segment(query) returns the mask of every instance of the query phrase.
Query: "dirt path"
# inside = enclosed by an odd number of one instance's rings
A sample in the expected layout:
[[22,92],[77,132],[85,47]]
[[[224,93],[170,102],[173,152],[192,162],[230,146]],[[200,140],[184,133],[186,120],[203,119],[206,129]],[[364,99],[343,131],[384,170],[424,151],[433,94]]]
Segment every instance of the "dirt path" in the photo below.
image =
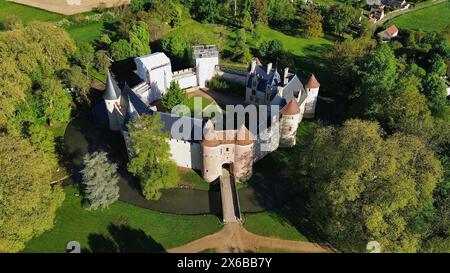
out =
[[226,225],[225,225],[223,229],[211,235],[206,236],[182,246],[168,250],[168,252],[177,253],[195,253],[210,249],[216,249],[214,250],[221,253],[236,252],[255,252],[259,249],[274,250],[283,250],[304,253],[320,253],[333,252],[329,247],[313,243],[281,239],[256,235],[246,230],[242,225],[235,223],[231,223]]
[[86,12],[98,7],[102,4],[106,7],[110,7],[129,4],[131,0],[10,0],[10,1],[25,5],[31,6],[53,12],[65,15],[71,15]]
[[416,7],[409,9],[395,12],[391,12],[387,14],[384,18],[376,22],[377,25],[382,25],[388,21],[402,15],[412,12],[420,10],[426,8],[443,3],[448,1],[450,0],[435,0],[427,4],[421,5],[423,6]]

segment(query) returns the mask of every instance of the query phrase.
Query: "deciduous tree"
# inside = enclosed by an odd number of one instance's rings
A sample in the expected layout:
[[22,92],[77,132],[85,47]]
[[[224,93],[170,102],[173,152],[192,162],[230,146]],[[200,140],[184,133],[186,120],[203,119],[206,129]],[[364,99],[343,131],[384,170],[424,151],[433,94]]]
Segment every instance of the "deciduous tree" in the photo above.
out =
[[41,154],[32,148],[28,141],[11,135],[0,134],[0,244],[0,251],[5,252],[17,252],[21,250],[25,247],[26,242],[35,237],[52,228],[54,222],[56,209],[60,206],[64,198],[64,193],[58,185],[50,186],[52,169],[48,163],[46,157]]
[[175,164],[170,159],[170,148],[168,142],[168,134],[162,131],[163,125],[159,115],[144,115],[128,125],[130,141],[130,147],[134,154],[129,163],[128,170],[140,179],[142,190],[146,199],[155,200],[159,199],[161,195],[160,190],[175,187],[179,182],[179,174]]

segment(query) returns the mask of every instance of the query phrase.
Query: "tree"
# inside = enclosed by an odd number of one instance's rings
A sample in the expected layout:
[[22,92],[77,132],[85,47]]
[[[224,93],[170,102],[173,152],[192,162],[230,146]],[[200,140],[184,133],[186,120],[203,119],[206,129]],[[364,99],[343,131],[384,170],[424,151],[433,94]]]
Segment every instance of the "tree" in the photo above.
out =
[[347,120],[341,128],[324,127],[316,129],[310,141],[305,145],[302,153],[297,159],[299,163],[293,171],[294,182],[309,195],[308,199],[309,215],[311,219],[325,234],[335,247],[342,251],[360,252],[364,251],[367,243],[374,240],[380,243],[383,252],[416,252],[426,235],[430,223],[426,221],[430,207],[433,202],[433,192],[442,175],[442,167],[432,151],[416,137],[402,134],[396,134],[386,139],[382,138],[380,128],[377,123],[357,120]]
[[424,94],[428,100],[428,105],[433,114],[438,115],[443,112],[446,105],[447,105],[446,92],[445,82],[441,79],[437,73],[428,73],[424,81],[423,88]]
[[91,83],[90,79],[83,72],[80,66],[73,66],[68,72],[67,70],[67,74],[66,78],[68,86],[69,86],[74,89],[72,90],[75,92],[75,96],[78,102],[82,102],[89,103],[90,101],[88,96]]
[[194,18],[200,21],[205,22],[210,22],[208,23],[214,22],[219,17],[220,7],[219,3],[215,0],[204,1],[202,0],[194,0],[193,6],[192,7],[191,12],[194,16]]
[[109,161],[105,152],[93,152],[95,153],[85,155],[84,160],[84,167],[81,172],[83,175],[83,194],[89,205],[89,209],[106,208],[119,199],[119,178],[117,172],[117,165],[110,162]]
[[281,41],[274,39],[276,40],[268,40],[264,41],[260,44],[258,49],[258,53],[260,57],[267,61],[274,62],[278,62],[283,54],[284,50]]
[[246,34],[245,29],[241,28],[238,32],[236,39],[234,58],[234,59],[239,62],[246,63],[250,61],[251,60],[251,56],[249,48],[246,43]]
[[98,71],[104,75],[106,75],[110,66],[111,66],[111,59],[108,54],[107,51],[103,50],[100,50],[95,53],[95,67]]
[[162,103],[167,110],[170,111],[176,106],[179,105],[186,105],[188,102],[188,97],[186,91],[181,89],[178,83],[179,82],[172,81],[169,88],[167,93],[166,93],[162,99]]
[[94,62],[94,49],[91,44],[85,42],[79,44],[77,51],[75,55],[77,61],[80,66],[85,69],[85,74],[89,76],[89,69],[93,66]]
[[22,26],[22,21],[17,15],[13,14],[7,14],[9,15],[5,15],[1,21],[1,29],[7,31],[7,30],[11,30],[19,28]]
[[302,36],[308,38],[315,37],[319,37],[323,36],[322,22],[323,18],[320,12],[311,8],[304,13],[300,16],[300,22],[302,30]]
[[290,29],[296,13],[296,9],[292,1],[286,0],[269,0],[268,7],[268,11],[269,25],[274,26],[281,27],[285,29]]
[[253,17],[255,22],[260,22],[264,24],[267,24],[268,22],[268,1],[266,0],[253,0],[252,3],[251,9],[253,13]]
[[333,6],[329,9],[328,13],[325,17],[325,21],[328,28],[336,34],[341,35],[347,30],[350,24],[355,16],[356,12],[353,7],[342,4],[337,4],[339,5]]
[[151,53],[150,46],[149,48],[150,39],[148,29],[146,23],[141,21],[138,21],[137,23],[133,25],[131,30],[129,33],[130,52],[131,56],[142,56],[147,55]]
[[40,88],[36,92],[37,99],[40,101],[42,116],[50,125],[54,122],[57,121],[65,123],[69,121],[71,114],[71,110],[70,105],[72,101],[70,96],[68,92],[64,89],[62,83],[56,79],[50,78],[43,81]]
[[184,60],[187,56],[188,48],[188,44],[186,40],[183,37],[179,36],[171,36],[164,38],[162,41],[162,47],[163,51],[167,53],[170,56],[175,58],[179,60]]
[[140,179],[142,189],[145,197],[150,200],[156,200],[160,198],[161,194],[160,190],[175,187],[179,182],[179,174],[175,164],[170,159],[170,147],[168,143],[168,134],[162,131],[163,125],[159,115],[143,115],[134,122],[129,123],[128,127],[130,140],[130,147],[134,154],[129,163],[128,170]]
[[126,40],[125,39],[121,39],[116,42],[113,42],[110,47],[110,51],[112,56],[115,61],[119,61],[124,60],[133,56],[132,54],[131,47],[130,43]]
[[15,136],[0,134],[0,239],[0,251],[5,252],[14,252],[21,251],[25,246],[26,242],[35,237],[52,228],[54,221],[56,209],[60,206],[64,198],[64,193],[58,185],[50,186],[52,169],[47,162],[46,157],[35,151],[27,141]]
[[386,45],[381,45],[365,57],[359,67],[359,74],[361,81],[361,98],[360,102],[362,107],[364,107],[363,112],[372,115],[376,115],[381,111],[380,107],[389,96],[395,85],[397,72],[396,59],[392,50]]
[[400,132],[417,136],[421,138],[422,140],[427,141],[431,135],[433,124],[431,114],[427,106],[427,99],[415,89],[409,89],[404,91],[401,91],[393,95],[391,99],[387,101],[383,108],[382,113],[383,119],[385,120],[387,128],[392,132]]

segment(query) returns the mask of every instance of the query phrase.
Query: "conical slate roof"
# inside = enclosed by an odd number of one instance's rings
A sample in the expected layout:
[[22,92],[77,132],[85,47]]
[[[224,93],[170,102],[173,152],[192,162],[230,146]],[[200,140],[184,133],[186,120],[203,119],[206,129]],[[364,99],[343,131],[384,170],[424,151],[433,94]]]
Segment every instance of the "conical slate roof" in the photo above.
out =
[[313,89],[314,88],[319,88],[320,86],[320,84],[317,80],[314,74],[312,74],[305,86],[307,88]]
[[135,120],[139,117],[139,115],[132,102],[128,98],[128,105],[127,110],[125,116],[125,124],[129,122],[131,122]]
[[294,98],[292,98],[289,103],[288,103],[279,111],[284,115],[295,115],[299,113],[300,113],[300,108],[297,102]]
[[108,72],[106,84],[105,92],[103,96],[104,99],[107,100],[114,100],[118,99],[121,95],[121,91],[117,84],[117,83],[112,77],[109,71]]

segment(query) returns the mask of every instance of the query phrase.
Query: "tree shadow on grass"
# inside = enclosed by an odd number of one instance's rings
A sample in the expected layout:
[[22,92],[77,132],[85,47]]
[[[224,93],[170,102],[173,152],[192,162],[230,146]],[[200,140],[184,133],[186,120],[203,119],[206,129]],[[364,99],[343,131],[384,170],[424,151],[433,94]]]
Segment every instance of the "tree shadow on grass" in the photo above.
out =
[[103,253],[144,253],[165,252],[164,247],[140,229],[134,229],[127,225],[122,225],[110,224],[107,229],[109,234],[90,234],[88,239],[89,249],[83,249],[82,252]]

